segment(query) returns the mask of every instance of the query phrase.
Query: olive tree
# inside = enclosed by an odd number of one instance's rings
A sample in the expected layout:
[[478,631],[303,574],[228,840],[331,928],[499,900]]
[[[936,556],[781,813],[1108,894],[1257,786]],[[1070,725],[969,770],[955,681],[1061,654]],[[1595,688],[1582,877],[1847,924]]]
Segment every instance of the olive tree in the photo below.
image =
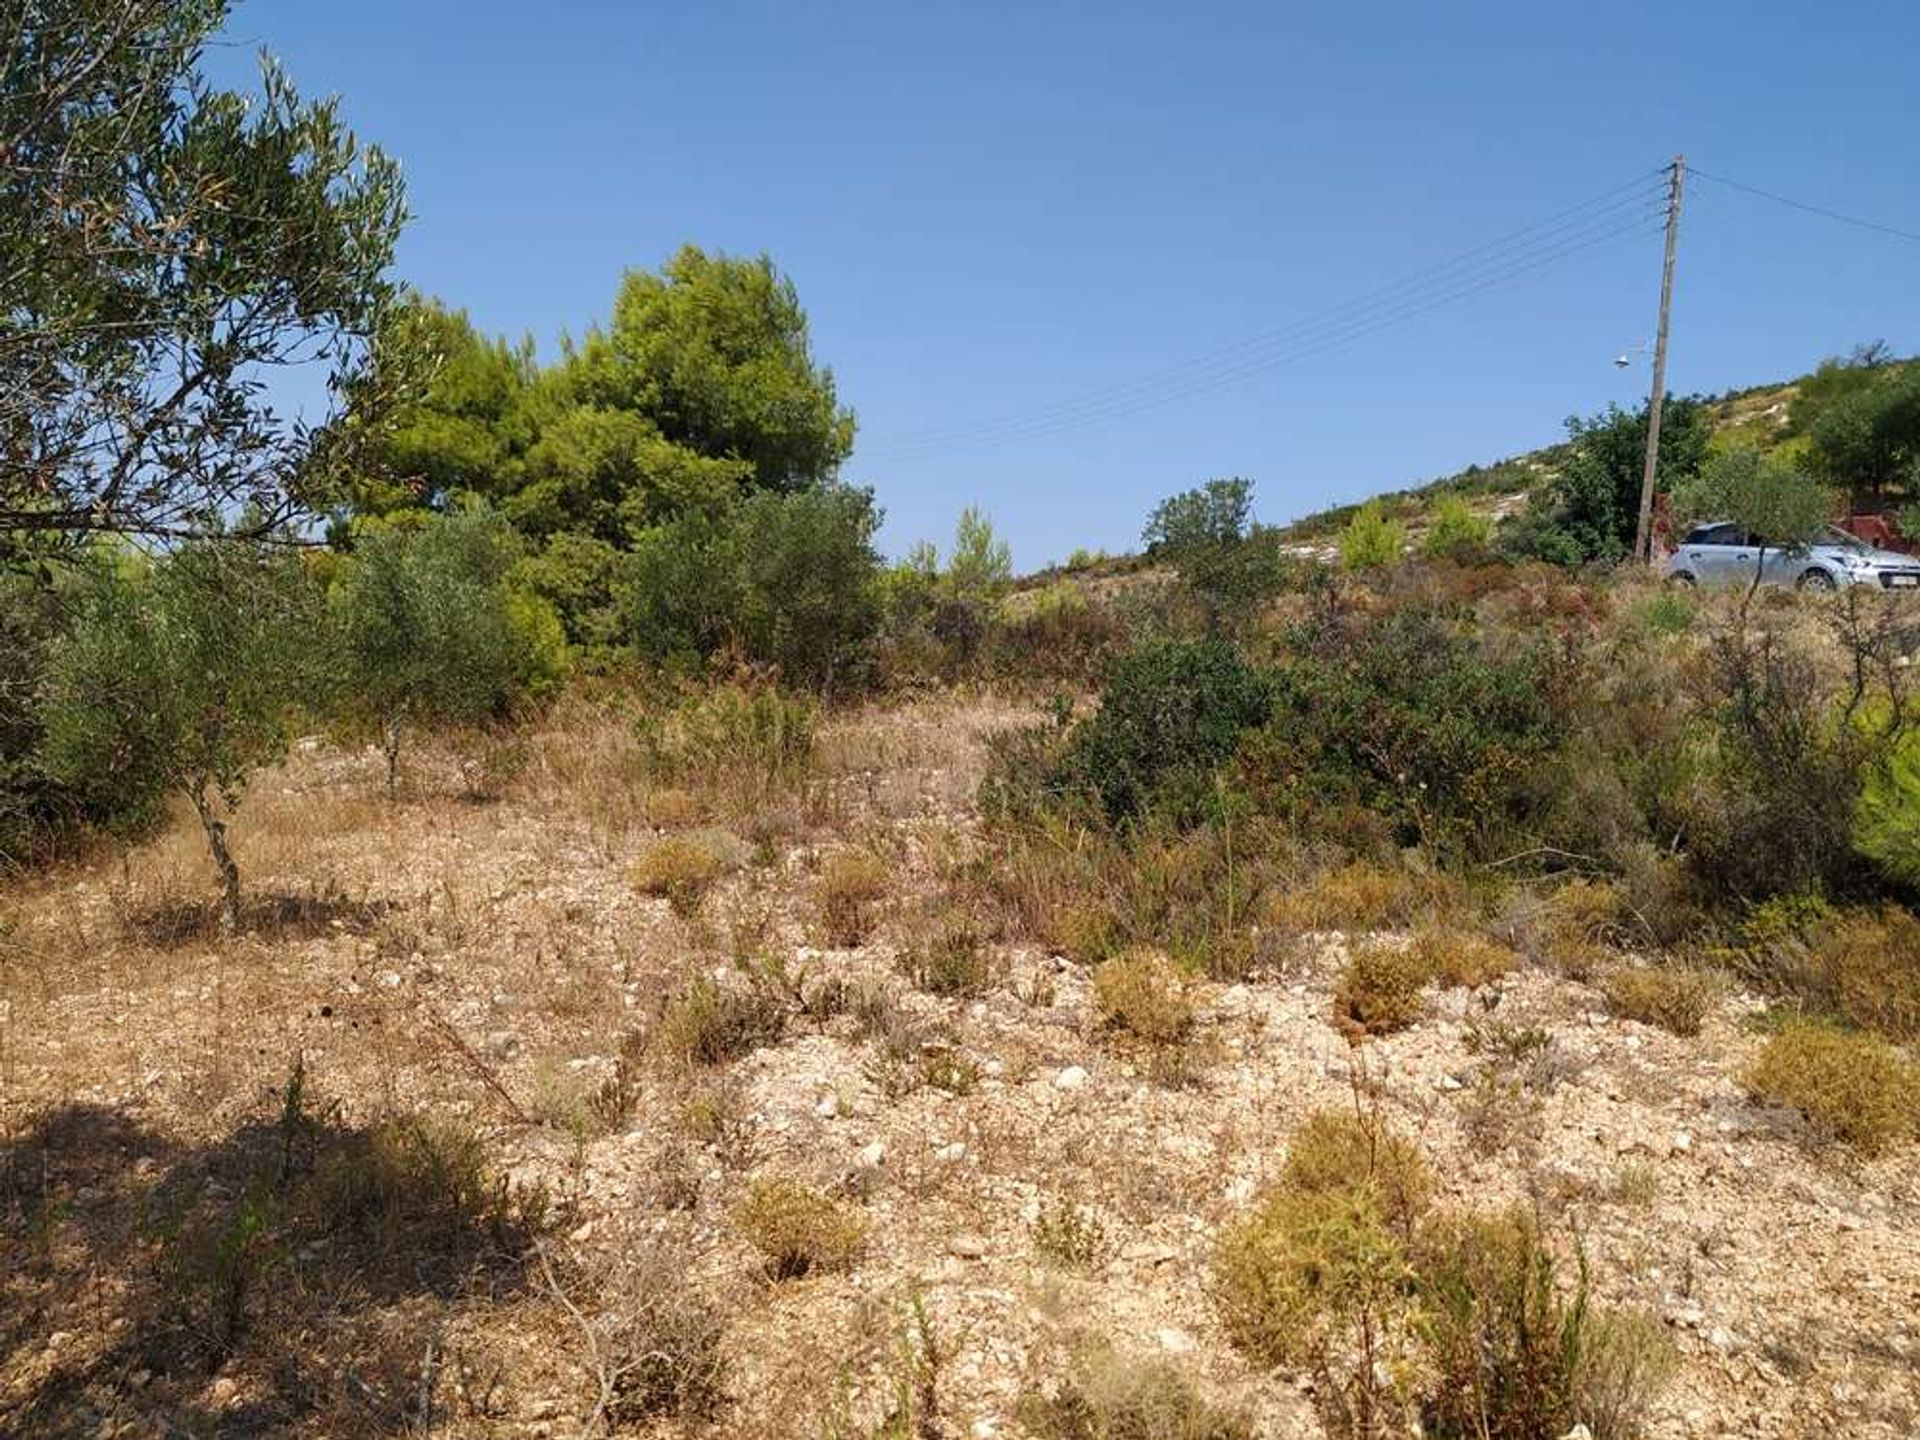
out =
[[558,619],[544,603],[515,590],[509,579],[520,549],[514,533],[496,513],[473,510],[436,517],[417,527],[378,532],[361,538],[333,591],[330,608],[335,642],[337,698],[348,718],[379,727],[383,739],[389,796],[396,792],[402,733],[407,725],[474,722],[503,713],[518,696],[556,680],[563,652]]
[[226,538],[195,541],[148,565],[126,564],[98,576],[48,659],[43,704],[45,764],[55,778],[82,791],[155,801],[170,790],[185,795],[195,811],[222,883],[222,928],[237,929],[241,913],[240,873],[227,842],[227,822],[253,771],[286,753],[289,711],[310,692],[320,630],[320,594],[299,560]]
[[1749,600],[1763,577],[1767,555],[1805,549],[1831,517],[1834,498],[1830,491],[1789,462],[1747,445],[1714,454],[1696,474],[1681,482],[1672,493],[1675,518],[1686,524],[1702,520],[1731,521],[1755,539],[1755,567],[1747,593]]
[[[242,523],[263,535],[309,503],[315,448],[324,435],[334,464],[376,429],[372,387],[353,384],[392,291],[385,277],[405,214],[398,166],[344,128],[336,101],[306,102],[270,60],[257,95],[215,89],[201,74],[201,50],[228,20],[228,0],[26,0],[0,11],[0,538],[72,543],[92,531],[178,539]],[[362,423],[348,429],[308,425],[275,410],[268,381],[273,372],[312,366],[328,371],[337,397],[357,387]]]

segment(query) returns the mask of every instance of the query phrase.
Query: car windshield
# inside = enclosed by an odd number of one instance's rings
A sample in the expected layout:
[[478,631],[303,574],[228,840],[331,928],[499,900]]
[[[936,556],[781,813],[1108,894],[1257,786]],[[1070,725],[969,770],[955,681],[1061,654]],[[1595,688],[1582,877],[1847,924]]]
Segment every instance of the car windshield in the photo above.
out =
[[1826,526],[1821,534],[1819,543],[1857,553],[1868,553],[1871,547],[1854,535],[1835,526]]

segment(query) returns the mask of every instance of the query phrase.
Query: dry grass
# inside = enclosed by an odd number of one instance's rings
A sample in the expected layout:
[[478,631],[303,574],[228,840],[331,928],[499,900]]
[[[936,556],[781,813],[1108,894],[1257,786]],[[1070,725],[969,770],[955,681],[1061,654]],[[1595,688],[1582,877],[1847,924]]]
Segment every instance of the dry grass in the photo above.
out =
[[1836,1008],[1853,1022],[1900,1043],[1920,1040],[1920,915],[1889,906],[1876,912],[1848,914],[1828,930],[1811,958]]
[[1203,1396],[1190,1374],[1168,1358],[1126,1353],[1098,1344],[1083,1346],[1064,1367],[1064,1375],[1031,1377],[1016,1411],[1020,1425],[1036,1440],[1252,1440],[1256,1433],[1251,1421],[1238,1411],[1212,1403]]
[[868,1225],[857,1213],[817,1190],[790,1180],[765,1179],[755,1182],[734,1212],[735,1223],[746,1238],[763,1254],[770,1275],[776,1279],[798,1278],[812,1273],[850,1270],[864,1243]]
[[1814,1021],[1792,1022],[1769,1039],[1745,1078],[1750,1089],[1759,1098],[1791,1108],[1802,1114],[1816,1133],[1871,1156],[1911,1140],[1920,1121],[1920,1066],[1880,1039]]
[[1414,938],[1411,952],[1435,981],[1445,987],[1476,988],[1492,983],[1514,970],[1521,958],[1511,949],[1482,935],[1466,930],[1430,927],[1419,931]]
[[1094,1006],[1103,1026],[1152,1045],[1176,1045],[1185,1039],[1193,1029],[1196,1013],[1187,978],[1162,952],[1141,950],[1101,963],[1093,973]]
[[1442,918],[1458,909],[1462,901],[1455,886],[1442,877],[1388,869],[1357,860],[1272,896],[1267,904],[1265,918],[1269,924],[1288,932],[1364,931],[1407,926],[1418,921]]
[[992,985],[995,969],[992,957],[977,930],[964,921],[949,921],[935,927],[932,934],[901,957],[901,967],[918,987],[932,994],[947,997],[974,997],[985,993]]
[[1541,964],[1572,980],[1589,982],[1612,962],[1610,945],[1620,937],[1624,914],[1624,901],[1617,888],[1605,882],[1577,879],[1563,884],[1544,901],[1528,926],[1532,947]]
[[857,946],[868,938],[879,902],[889,893],[891,869],[877,856],[859,851],[840,851],[830,856],[823,865],[817,885],[817,900],[822,927],[830,944],[845,948]]
[[1616,966],[1600,975],[1599,986],[1615,1016],[1661,1027],[1681,1036],[1695,1036],[1720,996],[1721,986],[1717,978],[1707,972],[1680,967]]
[[634,886],[643,894],[667,899],[674,912],[685,917],[697,913],[706,895],[735,864],[723,837],[710,833],[662,838],[643,848],[631,871]]

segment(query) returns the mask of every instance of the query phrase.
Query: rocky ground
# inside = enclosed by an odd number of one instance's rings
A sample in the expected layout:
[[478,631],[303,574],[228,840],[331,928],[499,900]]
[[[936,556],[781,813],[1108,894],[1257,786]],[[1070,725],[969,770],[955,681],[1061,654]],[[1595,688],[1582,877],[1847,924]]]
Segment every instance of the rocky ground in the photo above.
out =
[[[1249,1366],[1227,1343],[1208,1296],[1213,1237],[1279,1169],[1293,1128],[1317,1108],[1368,1106],[1420,1141],[1449,1201],[1529,1204],[1586,1256],[1597,1295],[1659,1316],[1681,1360],[1649,1423],[1654,1437],[1900,1436],[1920,1433],[1920,1163],[1911,1148],[1868,1163],[1810,1145],[1793,1117],[1755,1105],[1740,1087],[1758,1001],[1730,994],[1693,1039],[1611,1018],[1594,990],[1535,970],[1434,997],[1421,1024],[1356,1047],[1332,1024],[1330,990],[1345,938],[1318,936],[1274,972],[1199,988],[1200,1028],[1177,1075],[1099,1035],[1083,970],[1014,938],[993,945],[994,984],[977,998],[943,998],[914,988],[898,966],[952,867],[978,844],[974,796],[990,732],[1031,719],[1028,706],[946,698],[837,717],[823,737],[824,778],[771,816],[671,816],[736,834],[742,861],[689,916],[635,889],[631,866],[661,817],[622,790],[619,738],[593,717],[562,718],[490,782],[443,752],[417,758],[398,801],[383,798],[379,758],[310,744],[247,795],[233,837],[259,910],[247,934],[222,939],[206,923],[208,876],[190,825],[0,891],[0,1262],[0,1432],[97,1435],[328,1434],[571,1435],[608,1423],[743,1436],[866,1436],[911,1388],[927,1435],[1020,1435],[1015,1402],[1090,1339],[1174,1361],[1269,1437],[1321,1434],[1306,1384]],[[297,1056],[305,1115],[347,1129],[422,1112],[470,1126],[513,1194],[545,1197],[544,1239],[516,1262],[427,1277],[405,1250],[329,1269],[322,1239],[287,1257],[216,1245],[211,1265],[258,1265],[236,1343],[187,1347],[168,1326],[193,1302],[154,1280],[179,1250],[164,1199],[194,1176],[193,1205],[233,1201],[232,1159],[273,1128]],[[623,1419],[621,1308],[653,1268],[720,1317],[721,1394],[705,1420]],[[635,1057],[661,1001],[703,974],[737,985],[743,959],[775,961],[795,1007],[779,1040],[689,1076]],[[851,1268],[776,1282],[737,1222],[741,1198],[768,1176],[814,1185],[866,1221]],[[848,846],[883,857],[888,881],[859,945],[831,945],[818,916],[822,867]]]

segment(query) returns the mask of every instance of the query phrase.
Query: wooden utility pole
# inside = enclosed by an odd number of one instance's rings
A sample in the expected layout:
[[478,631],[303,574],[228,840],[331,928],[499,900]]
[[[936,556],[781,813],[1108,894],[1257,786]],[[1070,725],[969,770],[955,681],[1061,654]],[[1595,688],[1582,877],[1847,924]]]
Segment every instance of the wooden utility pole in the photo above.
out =
[[1670,313],[1678,229],[1684,186],[1685,156],[1677,155],[1669,168],[1669,194],[1666,217],[1664,258],[1643,478],[1634,553],[1643,560],[1651,559],[1653,506],[1665,388]]

